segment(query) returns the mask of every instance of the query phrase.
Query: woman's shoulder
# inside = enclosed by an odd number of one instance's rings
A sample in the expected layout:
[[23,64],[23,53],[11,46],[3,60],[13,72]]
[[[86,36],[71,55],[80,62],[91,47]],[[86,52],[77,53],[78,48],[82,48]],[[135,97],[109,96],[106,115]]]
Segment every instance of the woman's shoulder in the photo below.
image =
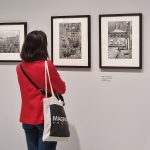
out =
[[20,68],[20,64],[22,63],[18,63],[16,66],[16,70],[17,72]]
[[50,72],[57,72],[57,69],[51,60],[47,60],[48,66]]
[[[16,69],[16,70],[20,70],[20,66],[22,63],[23,68],[27,69],[28,70],[29,69],[30,70],[34,68],[37,68],[35,69],[39,68],[40,69],[41,67],[42,69],[45,63],[45,61],[43,60],[39,60],[41,61],[26,62],[23,61],[23,62],[17,64]],[[51,60],[47,60],[48,65],[49,69],[51,69],[55,68],[55,67]]]
[[[29,64],[30,63],[22,62],[28,65],[39,65],[40,66],[44,64],[46,62],[43,60],[38,60],[40,61],[35,61]],[[47,60],[48,65],[50,66],[54,66],[54,65],[51,60]]]
[[47,60],[48,66],[51,67],[55,67],[52,61],[51,60]]

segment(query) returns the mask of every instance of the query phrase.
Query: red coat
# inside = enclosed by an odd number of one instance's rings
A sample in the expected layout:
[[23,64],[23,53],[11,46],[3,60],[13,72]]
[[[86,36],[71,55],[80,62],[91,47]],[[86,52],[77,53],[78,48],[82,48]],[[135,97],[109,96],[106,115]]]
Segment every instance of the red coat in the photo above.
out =
[[[18,80],[20,87],[21,94],[22,100],[22,104],[20,118],[20,122],[28,124],[40,124],[44,123],[43,108],[43,101],[44,95],[39,92],[30,82],[24,75],[21,70],[20,68],[20,64],[18,64],[16,70],[17,70]],[[36,61],[32,62],[22,62],[23,69],[25,70],[28,75],[40,88],[45,89],[45,85],[44,80],[45,82],[44,75],[44,61]],[[48,65],[51,79],[53,89],[57,92],[57,93],[62,94],[64,93],[66,89],[65,84],[61,79],[57,71],[51,61],[48,61]],[[51,93],[50,90],[49,88],[49,93]]]

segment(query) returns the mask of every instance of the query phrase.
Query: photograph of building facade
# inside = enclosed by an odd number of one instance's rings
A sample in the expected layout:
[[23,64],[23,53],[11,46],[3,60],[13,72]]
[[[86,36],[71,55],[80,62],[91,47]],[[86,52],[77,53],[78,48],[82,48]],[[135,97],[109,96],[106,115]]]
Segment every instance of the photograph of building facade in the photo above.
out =
[[19,53],[20,46],[18,45],[20,45],[19,40],[19,31],[0,31],[0,53]]
[[108,58],[113,59],[132,59],[132,22],[130,21],[111,21],[113,22],[108,22]]

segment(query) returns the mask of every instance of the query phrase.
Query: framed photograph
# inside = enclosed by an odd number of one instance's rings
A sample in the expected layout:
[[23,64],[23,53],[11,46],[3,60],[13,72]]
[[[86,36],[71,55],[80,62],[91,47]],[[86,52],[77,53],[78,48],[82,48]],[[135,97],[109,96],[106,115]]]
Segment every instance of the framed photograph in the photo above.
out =
[[90,16],[88,15],[82,15],[77,16],[52,16],[51,19],[51,30],[52,34],[51,41],[51,57],[52,61],[56,67],[65,67],[90,68],[91,64],[90,55],[91,46],[90,35],[91,25]]
[[25,22],[16,22],[14,23],[0,23],[0,61],[21,61],[20,54],[23,42],[24,42],[24,39],[27,33],[27,23]]
[[99,15],[99,34],[100,52],[100,68],[129,68],[142,69],[142,15],[141,13],[138,13],[134,14],[113,14]]

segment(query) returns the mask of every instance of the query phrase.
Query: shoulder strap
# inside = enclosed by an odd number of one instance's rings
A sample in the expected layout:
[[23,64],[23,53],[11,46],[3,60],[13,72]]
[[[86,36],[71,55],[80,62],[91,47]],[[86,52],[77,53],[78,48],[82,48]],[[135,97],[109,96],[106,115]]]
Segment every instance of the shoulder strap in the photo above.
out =
[[45,95],[47,99],[47,79],[49,81],[49,85],[51,92],[52,96],[56,96],[54,94],[54,90],[53,90],[51,81],[50,76],[50,75],[48,67],[47,61],[45,61],[45,92],[46,94]]
[[[22,71],[25,76],[31,83],[41,94],[45,95],[46,94],[44,89],[42,89],[35,84],[27,74],[23,68],[21,63],[20,66],[20,67]],[[55,90],[54,93],[57,98],[58,99],[59,99],[64,102],[64,99],[62,95],[60,94],[56,94]],[[49,97],[52,95],[48,93],[47,92],[47,96]]]
[[50,76],[48,65],[47,61],[45,61],[45,93],[46,99],[48,95],[47,90],[47,80],[49,80],[49,84],[51,91],[53,97],[54,95],[57,99],[62,101],[64,106],[65,104],[64,99],[62,95],[57,93],[53,90],[51,81]]
[[27,74],[23,68],[21,63],[20,66],[20,67],[22,71],[25,76],[31,83],[36,89],[38,89],[39,92],[45,95],[45,91],[37,86],[31,79]]

